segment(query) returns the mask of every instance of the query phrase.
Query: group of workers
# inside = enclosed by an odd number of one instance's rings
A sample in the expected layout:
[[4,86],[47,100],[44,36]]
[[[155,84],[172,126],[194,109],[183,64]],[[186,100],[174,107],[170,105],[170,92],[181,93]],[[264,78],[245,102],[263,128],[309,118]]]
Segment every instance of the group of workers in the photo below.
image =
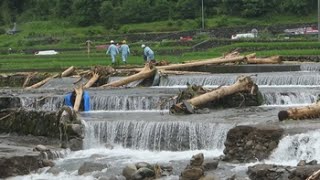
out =
[[[130,49],[125,40],[124,39],[121,43],[121,45],[116,45],[114,41],[112,40],[111,39],[110,44],[106,52],[107,55],[108,53],[111,57],[112,63],[113,66],[116,62],[116,56],[120,53],[121,53],[122,61],[125,65],[127,63],[127,59],[130,53]],[[143,53],[144,61],[150,62],[155,60],[154,55],[154,51],[149,47],[142,43],[141,48],[143,48]]]

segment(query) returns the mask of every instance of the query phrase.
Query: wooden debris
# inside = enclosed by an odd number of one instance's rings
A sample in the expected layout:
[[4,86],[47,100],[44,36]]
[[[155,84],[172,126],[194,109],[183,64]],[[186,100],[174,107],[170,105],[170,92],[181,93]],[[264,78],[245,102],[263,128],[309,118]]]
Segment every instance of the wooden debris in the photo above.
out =
[[266,58],[256,58],[256,56],[247,56],[246,62],[249,64],[278,64],[282,63],[282,61],[280,57],[281,56],[274,56]]
[[200,95],[191,93],[190,95],[191,99],[178,103],[174,105],[170,108],[170,112],[174,113],[179,113],[183,112],[188,113],[194,113],[194,109],[198,106],[198,107],[204,105],[208,103],[222,98],[228,95],[234,94],[238,92],[245,92],[256,93],[258,90],[257,86],[252,80],[249,76],[239,76],[237,80],[233,85],[220,87],[211,91],[204,93],[203,94],[204,89],[199,89],[192,92],[199,93],[200,91]]
[[281,121],[290,119],[297,120],[301,120],[305,119],[316,118],[320,117],[320,104],[318,101],[318,103],[304,107],[294,108],[290,108],[287,110],[280,111],[278,114],[278,119]]
[[107,84],[100,86],[103,87],[119,87],[130,83],[135,81],[144,79],[152,77],[156,72],[156,68],[150,63],[146,63],[144,68],[138,73],[128,77],[126,77],[117,81],[111,82]]
[[244,56],[236,56],[238,57],[226,58],[222,58],[224,57],[210,59],[194,62],[183,64],[172,64],[170,65],[157,67],[157,69],[162,70],[176,70],[180,69],[193,67],[205,65],[216,64],[226,63],[235,62],[243,61],[247,58]]
[[79,110],[82,99],[83,91],[83,87],[81,86],[77,88],[74,88],[74,90],[76,94],[75,102],[74,103],[74,107],[73,107],[75,112],[78,112]]
[[75,68],[76,67],[72,66],[70,67],[63,72],[61,73],[61,77],[65,77],[69,76],[73,74],[75,70]]
[[89,81],[85,84],[83,88],[86,89],[91,87],[99,78],[100,77],[98,73],[93,73],[93,75]]
[[32,73],[28,73],[28,74],[24,82],[22,87],[24,88],[28,85],[30,81],[37,73],[38,72],[34,72]]
[[319,180],[320,178],[320,170],[316,171],[310,176],[305,180]]
[[56,78],[57,77],[66,77],[71,75],[75,70],[76,69],[72,66],[70,67],[66,70],[60,74],[56,74],[46,78],[46,79],[43,80],[35,84],[25,88],[26,89],[32,89],[41,87],[43,85],[52,79]]

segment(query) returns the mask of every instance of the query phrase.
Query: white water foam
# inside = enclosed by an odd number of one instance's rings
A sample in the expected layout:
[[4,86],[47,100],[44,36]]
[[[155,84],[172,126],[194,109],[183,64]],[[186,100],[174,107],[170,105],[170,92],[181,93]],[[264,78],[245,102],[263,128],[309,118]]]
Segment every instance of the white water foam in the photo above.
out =
[[315,160],[320,161],[320,132],[318,131],[310,131],[305,133],[293,135],[289,135],[280,140],[278,147],[275,150],[270,157],[266,162],[266,163],[283,165],[296,166],[297,164],[300,160],[304,160],[308,161]]

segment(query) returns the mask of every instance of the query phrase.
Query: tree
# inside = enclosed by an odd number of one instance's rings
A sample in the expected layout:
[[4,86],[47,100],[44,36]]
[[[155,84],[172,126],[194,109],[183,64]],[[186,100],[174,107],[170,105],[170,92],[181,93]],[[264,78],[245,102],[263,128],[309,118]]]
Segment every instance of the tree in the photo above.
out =
[[65,18],[69,16],[72,12],[71,5],[72,7],[72,0],[57,0],[56,9],[56,16],[60,18]]
[[117,13],[113,10],[115,9],[110,1],[104,1],[101,5],[99,13],[101,20],[101,21],[105,27],[109,29],[114,27],[119,23],[116,21]]
[[72,18],[74,22],[75,23],[80,26],[87,26],[92,25],[99,21],[100,20],[99,13],[99,9],[101,5],[101,0],[73,0],[72,9]]
[[177,12],[179,16],[177,17],[184,19],[192,19],[196,18],[196,12],[200,10],[199,6],[197,6],[197,2],[193,0],[179,0],[177,4]]

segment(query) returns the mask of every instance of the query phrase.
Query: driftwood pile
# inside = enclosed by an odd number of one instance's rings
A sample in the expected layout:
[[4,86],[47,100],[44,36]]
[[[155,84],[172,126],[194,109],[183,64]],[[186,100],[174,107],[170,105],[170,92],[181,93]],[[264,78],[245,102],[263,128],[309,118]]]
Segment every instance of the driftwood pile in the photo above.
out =
[[[52,75],[37,83],[30,86],[26,87],[32,77],[36,74],[32,73],[27,76],[24,85],[24,89],[32,89],[39,88],[50,80],[54,78],[73,76],[78,76],[79,80],[73,84],[77,83],[84,77],[89,79],[86,84],[82,84],[73,90],[77,93],[75,103],[81,102],[81,98],[84,90],[89,88],[95,85],[97,88],[97,81],[102,77],[108,77],[118,72],[128,72],[126,73],[138,72],[132,75],[113,82],[110,82],[106,84],[98,85],[98,87],[105,88],[112,88],[121,87],[135,81],[151,78],[155,78],[155,75],[180,74],[207,74],[202,72],[191,72],[182,71],[183,69],[193,67],[211,65],[218,65],[234,63],[235,64],[270,64],[281,63],[281,58],[278,56],[267,58],[257,58],[254,53],[244,56],[241,55],[237,52],[233,52],[221,57],[191,62],[183,64],[174,64],[162,63],[158,64],[163,66],[155,66],[157,64],[149,63],[145,64],[144,68],[139,68],[123,70],[117,70],[117,71],[110,67],[106,67],[98,66],[89,71],[77,72],[73,66],[61,73]],[[256,86],[252,81],[250,77],[239,77],[236,83],[228,87],[221,87],[204,94],[198,95],[177,104],[172,107],[172,110],[176,112],[182,111],[192,113],[194,108],[228,95],[239,92],[248,91],[252,91]],[[78,103],[74,106],[76,111],[78,111]]]
[[[177,98],[177,103],[170,108],[170,112],[173,114],[190,114],[197,113],[199,108],[204,107],[209,107],[212,102],[216,101],[225,97],[231,95],[238,93],[249,93],[253,95],[257,95],[258,91],[258,86],[252,81],[251,77],[247,76],[240,76],[234,84],[229,86],[224,86],[216,88],[217,89],[209,90],[205,89],[200,86],[189,86],[186,90],[181,92]],[[259,105],[261,104],[256,104]]]

